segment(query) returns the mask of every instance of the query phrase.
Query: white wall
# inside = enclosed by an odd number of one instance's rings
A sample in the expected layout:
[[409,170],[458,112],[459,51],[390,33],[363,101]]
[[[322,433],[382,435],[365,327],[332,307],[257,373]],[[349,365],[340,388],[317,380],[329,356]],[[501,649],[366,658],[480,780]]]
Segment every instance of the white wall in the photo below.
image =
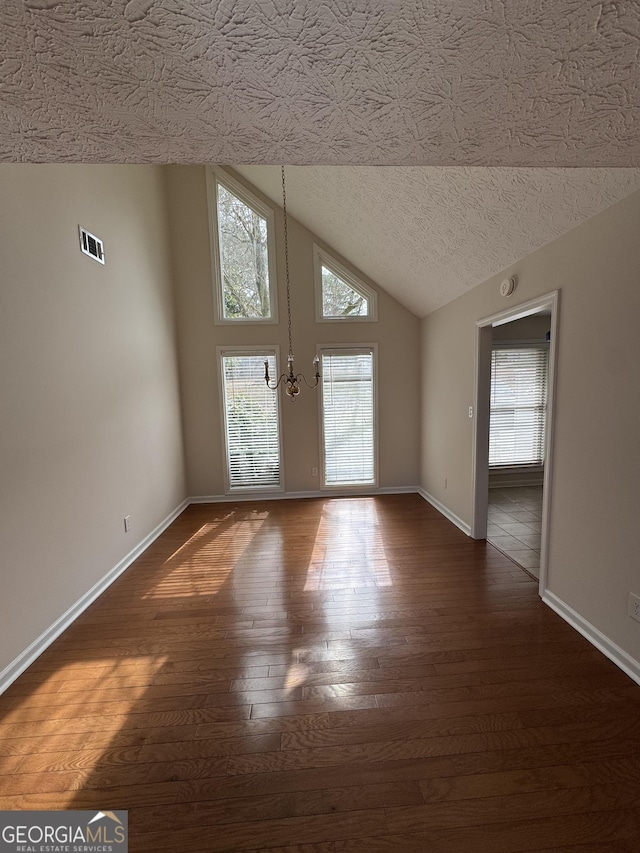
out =
[[[422,384],[421,486],[465,522],[471,523],[472,475],[471,465],[472,423],[467,414],[473,399],[475,321],[557,288],[560,292],[557,383],[548,590],[635,660],[640,662],[640,624],[626,616],[629,591],[640,594],[640,564],[638,556],[638,517],[640,506],[640,282],[640,193],[636,193],[422,320]],[[518,274],[518,289],[508,301],[499,295],[498,286],[504,275]]]
[[[275,325],[214,325],[213,304],[213,276],[210,259],[205,167],[175,166],[168,170],[179,337],[183,405],[189,493],[193,496],[218,496],[224,494],[224,467],[219,383],[216,361],[216,346],[259,344],[280,344],[281,360],[287,359],[287,330],[282,211],[276,207],[276,227],[279,323]],[[378,292],[378,322],[364,323],[315,323],[312,247],[314,242],[331,251],[295,220],[289,217],[289,236],[293,337],[297,369],[310,375],[317,344],[350,343],[378,343],[380,469],[379,484],[382,488],[416,487],[418,476],[419,434],[419,319],[356,270],[353,271]],[[311,475],[311,468],[320,466],[318,392],[304,388],[295,403],[282,396],[285,483],[287,492],[307,492],[319,489],[319,479]],[[272,204],[237,174],[236,178],[259,197]],[[349,269],[348,261],[331,253]]]
[[[0,580],[0,672],[47,629],[179,505],[186,495],[163,170],[157,166],[0,165]],[[79,252],[78,223],[104,240],[107,263],[103,266]],[[132,530],[125,535],[123,517],[132,516]]]

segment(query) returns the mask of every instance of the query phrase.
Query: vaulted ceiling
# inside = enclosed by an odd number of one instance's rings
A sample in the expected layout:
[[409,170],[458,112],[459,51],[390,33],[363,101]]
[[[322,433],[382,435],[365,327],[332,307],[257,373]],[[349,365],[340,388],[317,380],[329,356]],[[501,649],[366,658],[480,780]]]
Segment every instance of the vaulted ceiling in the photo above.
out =
[[[550,169],[475,167],[356,167],[292,167],[286,167],[287,210],[329,245],[420,317],[443,305],[636,190],[640,190],[640,169]],[[241,166],[236,169],[275,202],[282,204],[281,168],[270,166]]]
[[[635,166],[640,168],[640,76],[638,66],[640,3],[575,0],[222,0],[5,0],[0,9],[0,160],[31,162],[112,162],[337,165],[354,169],[291,171],[292,212],[418,314],[424,314],[639,187]],[[275,198],[268,172],[245,172]],[[357,166],[413,167],[389,171]]]

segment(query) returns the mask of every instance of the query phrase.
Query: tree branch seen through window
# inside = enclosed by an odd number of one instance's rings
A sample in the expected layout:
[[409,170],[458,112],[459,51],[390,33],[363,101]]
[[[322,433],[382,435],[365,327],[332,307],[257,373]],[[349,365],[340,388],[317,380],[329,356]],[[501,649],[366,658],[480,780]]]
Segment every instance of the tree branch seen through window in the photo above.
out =
[[220,260],[223,294],[223,307],[224,317],[230,319],[244,319],[267,318],[271,317],[269,282],[267,235],[267,223],[264,218],[220,184],[217,186],[217,208]]

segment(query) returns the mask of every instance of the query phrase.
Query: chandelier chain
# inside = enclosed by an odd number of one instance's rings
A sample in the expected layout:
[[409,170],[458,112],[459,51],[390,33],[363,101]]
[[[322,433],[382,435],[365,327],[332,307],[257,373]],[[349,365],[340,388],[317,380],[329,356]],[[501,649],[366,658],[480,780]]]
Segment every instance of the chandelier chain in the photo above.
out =
[[290,289],[289,259],[288,248],[288,229],[287,214],[286,197],[285,174],[285,168],[283,164],[281,168],[282,186],[284,225],[285,262],[287,302],[289,354],[293,354],[292,341],[292,327],[291,312]]
[[313,358],[314,378],[313,384],[309,383],[304,374],[295,372],[292,342],[292,325],[288,242],[288,222],[286,200],[285,167],[281,166],[284,229],[285,259],[288,326],[289,352],[287,361],[288,373],[282,373],[272,385],[269,370],[269,360],[265,357],[264,364],[265,373],[264,377],[267,387],[275,391],[283,383],[287,394],[293,401],[300,392],[300,379],[310,388],[316,388],[320,382],[319,361],[318,354]]

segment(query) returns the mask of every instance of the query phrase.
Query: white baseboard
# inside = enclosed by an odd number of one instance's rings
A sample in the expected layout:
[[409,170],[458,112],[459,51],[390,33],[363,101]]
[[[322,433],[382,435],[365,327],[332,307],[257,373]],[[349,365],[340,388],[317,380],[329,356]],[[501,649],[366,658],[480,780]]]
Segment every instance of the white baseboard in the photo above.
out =
[[380,494],[392,494],[419,493],[418,487],[412,486],[410,487],[393,487],[342,489],[328,489],[324,490],[281,492],[268,494],[260,493],[236,493],[220,495],[200,496],[192,496],[187,500],[191,504],[200,504],[224,502],[259,501],[316,498],[370,496]]
[[552,592],[545,590],[542,596],[542,600],[568,623],[629,676],[633,680],[640,685],[640,662],[634,659],[575,611]]
[[542,478],[534,480],[521,479],[511,480],[507,482],[502,482],[499,480],[492,481],[491,476],[489,479],[489,489],[499,488],[500,489],[531,487],[538,487],[543,486],[544,482]]
[[185,500],[174,510],[152,531],[74,604],[5,668],[0,673],[0,694],[6,690],[75,620],[86,609],[124,572],[181,513],[188,506],[189,500]]
[[420,487],[417,490],[420,495],[450,521],[469,537],[471,536],[471,529],[470,525],[466,523],[452,512],[444,505],[434,497]]
[[249,493],[213,495],[209,495],[189,496],[188,501],[189,505],[196,504],[229,503],[241,502],[262,501],[281,500],[293,497],[314,497],[318,494],[312,491],[307,493],[294,494],[288,493],[274,493],[270,494],[260,493],[253,494]]

